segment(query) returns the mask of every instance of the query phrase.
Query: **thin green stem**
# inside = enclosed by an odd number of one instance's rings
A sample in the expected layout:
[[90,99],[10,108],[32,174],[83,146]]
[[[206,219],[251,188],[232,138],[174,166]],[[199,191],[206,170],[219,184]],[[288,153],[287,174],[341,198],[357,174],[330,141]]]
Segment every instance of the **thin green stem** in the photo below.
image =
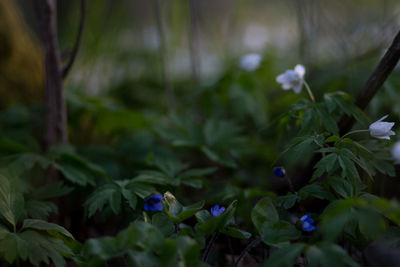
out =
[[304,85],[313,103],[317,102],[315,100],[315,98],[310,88],[310,87],[307,82],[303,79]]
[[370,131],[368,129],[365,129],[361,130],[355,130],[347,133],[340,138],[343,139],[348,136],[352,134],[366,132]]

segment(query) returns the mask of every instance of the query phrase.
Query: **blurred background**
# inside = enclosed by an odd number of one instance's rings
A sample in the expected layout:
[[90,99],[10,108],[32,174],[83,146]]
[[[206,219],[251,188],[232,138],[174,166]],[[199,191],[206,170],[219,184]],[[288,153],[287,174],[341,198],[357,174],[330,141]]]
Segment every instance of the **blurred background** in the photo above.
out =
[[[83,37],[76,61],[65,83],[68,111],[70,141],[88,158],[104,167],[109,174],[116,179],[129,177],[146,164],[151,155],[169,155],[171,149],[158,138],[158,128],[169,125],[168,114],[178,114],[193,118],[200,126],[209,118],[229,120],[239,124],[251,145],[238,150],[250,153],[240,162],[239,171],[226,170],[218,176],[236,179],[238,186],[245,184],[268,184],[268,177],[272,176],[271,166],[285,163],[286,168],[295,170],[298,159],[277,158],[283,147],[282,141],[297,135],[280,118],[290,105],[305,96],[282,90],[275,80],[276,76],[300,63],[306,67],[306,77],[317,98],[321,99],[324,93],[340,90],[355,96],[372,71],[398,31],[400,22],[400,3],[396,0],[339,0],[335,1],[299,0],[266,1],[256,0],[148,0],[88,0],[87,4],[86,19]],[[35,150],[41,150],[40,140],[43,133],[43,107],[44,77],[43,54],[33,1],[25,0],[14,1],[2,0],[0,4],[0,117],[3,137],[21,142]],[[58,38],[63,58],[68,58],[76,38],[80,14],[80,0],[58,1]],[[390,114],[390,121],[399,122],[400,115],[400,74],[397,68],[368,108],[367,113],[371,118],[379,118],[384,114]],[[262,60],[253,69],[242,65],[241,60],[250,53],[257,54]],[[181,149],[182,158],[207,166],[195,156]],[[382,194],[394,196],[389,186]],[[221,159],[221,165],[230,165]]]

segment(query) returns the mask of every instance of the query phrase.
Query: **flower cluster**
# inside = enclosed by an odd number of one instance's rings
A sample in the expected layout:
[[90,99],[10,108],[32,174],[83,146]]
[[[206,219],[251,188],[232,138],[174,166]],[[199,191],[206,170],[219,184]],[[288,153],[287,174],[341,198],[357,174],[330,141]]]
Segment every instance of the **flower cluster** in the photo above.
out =
[[314,221],[311,217],[311,214],[306,214],[300,218],[300,220],[302,223],[302,230],[306,232],[313,232],[311,231],[315,230],[315,226],[313,225]]

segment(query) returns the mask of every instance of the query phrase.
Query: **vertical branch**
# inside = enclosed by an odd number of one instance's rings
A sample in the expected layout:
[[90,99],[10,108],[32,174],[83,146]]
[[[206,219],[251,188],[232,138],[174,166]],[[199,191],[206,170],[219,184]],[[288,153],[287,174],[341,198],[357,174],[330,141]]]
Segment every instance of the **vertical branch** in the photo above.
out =
[[81,0],[81,9],[80,18],[77,36],[71,55],[68,62],[64,68],[62,74],[64,79],[65,79],[69,72],[75,60],[77,53],[78,52],[82,36],[86,17],[86,0]]
[[198,22],[199,24],[198,13],[198,0],[189,0],[190,18],[189,41],[191,61],[191,67],[193,79],[197,87],[199,85],[200,77],[200,69],[199,46],[199,27]]
[[67,142],[67,127],[66,108],[64,96],[62,77],[62,70],[61,61],[57,38],[57,17],[56,0],[36,0],[41,2],[40,8],[42,13],[40,25],[42,29],[43,39],[45,50],[46,85],[46,118],[45,143],[46,149],[55,144],[61,142]]
[[170,111],[174,109],[175,99],[173,86],[171,80],[170,74],[168,70],[168,61],[166,43],[166,30],[165,23],[162,16],[161,4],[161,0],[154,0],[155,14],[158,34],[159,40],[159,52],[161,61],[162,75],[162,79],[165,86],[167,104]]

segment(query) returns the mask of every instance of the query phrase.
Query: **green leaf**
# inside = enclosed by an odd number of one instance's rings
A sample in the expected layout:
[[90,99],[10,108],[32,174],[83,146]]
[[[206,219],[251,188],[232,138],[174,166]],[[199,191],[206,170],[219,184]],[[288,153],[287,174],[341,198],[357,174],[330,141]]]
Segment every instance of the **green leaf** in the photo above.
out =
[[302,117],[301,125],[301,129],[299,135],[302,135],[309,134],[316,130],[318,126],[318,119],[315,112],[314,108],[308,108],[304,113]]
[[121,200],[121,194],[120,187],[115,184],[105,184],[95,191],[87,200],[84,205],[89,207],[88,217],[90,217],[98,210],[102,210],[105,204],[109,204],[114,213],[118,214],[120,208]]
[[197,212],[204,206],[204,201],[201,201],[194,204],[188,206],[184,206],[179,203],[176,199],[170,192],[166,192],[165,194],[164,192],[164,198],[163,203],[164,209],[167,214],[175,223],[179,223],[191,217]]
[[35,219],[39,219],[46,220],[51,213],[55,213],[59,212],[57,207],[54,203],[47,201],[28,200],[25,204],[25,208],[28,216]]
[[1,239],[0,240],[0,253],[9,264],[12,264],[17,258],[21,258],[22,260],[26,260],[27,258],[28,250],[26,241],[20,238],[17,234],[9,232],[5,233],[7,234],[3,234]]
[[298,193],[301,199],[306,199],[310,197],[313,197],[321,199],[326,199],[331,201],[336,199],[335,198],[329,191],[325,190],[325,188],[320,185],[316,184],[309,184],[311,185],[304,186]]
[[321,159],[314,167],[317,170],[313,173],[312,180],[314,180],[319,177],[325,172],[329,172],[328,173],[332,170],[335,165],[338,155],[335,153],[331,153]]
[[337,193],[344,198],[349,198],[354,196],[354,190],[352,184],[345,179],[345,178],[337,176],[333,176],[328,178],[328,183],[336,193]]
[[288,244],[288,241],[292,240],[297,239],[301,236],[301,232],[295,228],[295,226],[286,221],[282,221],[274,222],[268,221],[263,224],[261,229],[260,234],[264,243],[268,245],[277,246],[283,246]]
[[110,237],[104,237],[102,238],[91,239],[87,240],[82,249],[82,253],[87,257],[94,257],[92,256],[98,257],[102,260],[106,261],[115,257],[120,254],[117,247],[117,243],[115,239]]
[[269,257],[267,261],[262,264],[262,267],[281,267],[283,266],[288,267],[295,266],[295,262],[297,258],[303,250],[305,246],[305,244],[301,243],[295,243],[285,247],[284,247],[280,249]]
[[247,239],[251,237],[251,234],[236,227],[230,226],[225,228],[224,228],[220,231],[223,233],[229,236],[236,238],[243,239]]
[[24,201],[23,196],[19,189],[17,185],[18,179],[17,177],[13,177],[13,183],[7,178],[4,175],[0,174],[0,215],[6,219],[9,223],[15,227],[24,210]]
[[341,247],[335,244],[324,242],[325,243],[320,243],[316,245],[312,245],[308,247],[305,253],[308,262],[307,266],[312,267],[345,267],[350,266],[354,267],[359,266]]
[[74,239],[74,237],[64,228],[63,227],[56,224],[47,222],[42,220],[34,219],[25,219],[23,223],[22,229],[33,229],[46,231],[50,233],[53,231],[57,232],[63,235],[72,239]]
[[165,213],[157,213],[152,216],[152,224],[157,227],[164,236],[169,236],[173,233],[175,228],[174,225],[174,224]]
[[235,226],[234,219],[234,215],[236,211],[237,201],[238,200],[234,200],[226,209],[220,216],[216,217],[211,216],[211,214],[206,210],[202,210],[196,213],[196,217],[198,221],[198,227],[202,232],[203,234],[208,235],[212,233],[217,229],[221,231],[230,226]]
[[76,155],[68,154],[60,154],[56,159],[53,165],[57,169],[62,172],[65,177],[72,182],[82,186],[86,186],[88,184],[95,185],[95,179],[98,177],[109,179],[108,176],[101,167],[86,160]]
[[319,116],[321,120],[323,125],[327,131],[335,135],[337,135],[339,134],[339,130],[336,121],[329,113],[322,104],[317,104],[316,108],[318,115]]
[[42,200],[54,198],[66,195],[70,193],[73,189],[72,187],[65,186],[63,182],[59,181],[60,182],[48,183],[46,184],[34,189],[30,195],[36,200]]
[[152,193],[156,191],[154,187],[150,185],[139,182],[134,179],[125,186],[126,189],[133,192],[138,196],[143,199],[150,195]]
[[263,226],[264,223],[268,222],[272,224],[278,222],[279,218],[278,212],[276,210],[272,202],[269,198],[262,198],[256,205],[253,209],[251,213],[251,217],[252,221],[259,233],[261,233]]
[[74,253],[66,246],[62,240],[56,238],[44,233],[40,233],[35,231],[28,230],[18,234],[20,238],[26,241],[27,246],[28,258],[33,265],[38,266],[42,262],[49,264],[50,262],[49,260],[50,258],[56,267],[61,267],[66,266],[66,262],[62,255],[70,257]]
[[298,195],[296,194],[286,194],[288,195],[278,197],[276,201],[279,206],[281,206],[286,209],[289,209],[293,207],[298,199]]

